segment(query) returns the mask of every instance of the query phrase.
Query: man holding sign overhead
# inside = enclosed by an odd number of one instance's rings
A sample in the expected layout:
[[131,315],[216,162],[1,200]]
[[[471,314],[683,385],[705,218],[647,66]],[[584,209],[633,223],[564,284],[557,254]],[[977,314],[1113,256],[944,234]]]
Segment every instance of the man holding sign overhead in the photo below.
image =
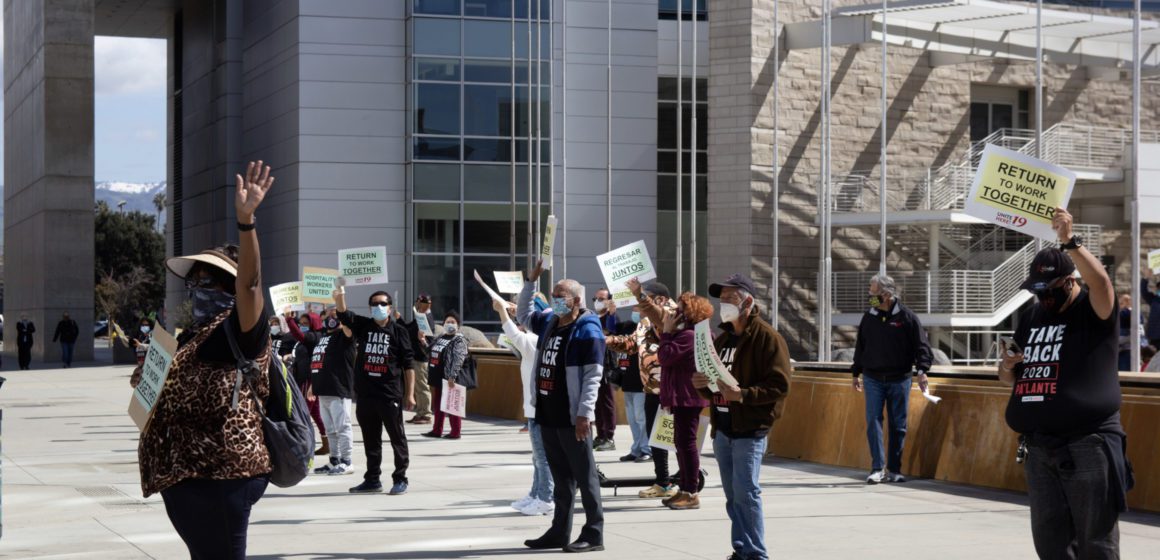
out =
[[357,315],[347,309],[344,287],[340,287],[333,293],[340,322],[352,330],[359,349],[355,370],[356,416],[361,428],[365,451],[367,468],[363,483],[350,489],[350,493],[366,493],[381,492],[382,432],[386,426],[394,456],[393,485],[390,490],[391,495],[405,494],[408,488],[406,473],[409,463],[408,444],[404,428],[403,409],[412,410],[415,404],[413,393],[415,373],[413,367],[413,355],[409,335],[404,327],[392,318],[391,307],[393,300],[385,291],[377,291],[370,296],[369,302],[371,317]]
[[[531,301],[544,267],[541,260],[531,273],[519,295],[517,313],[520,322],[539,337],[535,375],[535,420],[541,427],[542,442],[555,485],[554,494],[555,510],[551,527],[542,537],[525,541],[526,546],[533,549],[563,548],[566,552],[586,552],[603,550],[603,513],[598,476],[592,446],[591,424],[595,417],[595,405],[604,362],[605,339],[596,315],[583,308],[583,287],[573,279],[560,280],[552,289],[552,309],[541,312],[533,312]],[[580,489],[586,520],[579,538],[570,544],[573,510],[577,485]]]
[[769,430],[780,415],[789,389],[789,380],[792,373],[787,345],[782,337],[759,316],[754,296],[756,289],[748,277],[735,273],[723,282],[709,286],[709,294],[721,301],[720,310],[723,334],[715,340],[714,347],[738,384],[733,385],[722,379],[717,379],[715,392],[709,389],[710,378],[700,372],[694,376],[694,384],[704,398],[711,399],[711,417],[714,453],[719,465],[727,512],[732,523],[731,540],[735,557],[750,559],[769,559],[764,540],[763,510],[759,480],[760,468],[766,449]]

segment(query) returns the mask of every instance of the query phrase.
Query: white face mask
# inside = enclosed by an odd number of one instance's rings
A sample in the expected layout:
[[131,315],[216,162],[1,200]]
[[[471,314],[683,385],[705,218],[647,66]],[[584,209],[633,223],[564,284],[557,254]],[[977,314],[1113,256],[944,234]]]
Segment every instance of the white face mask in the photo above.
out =
[[143,334],[147,334],[151,331],[151,327],[147,325],[141,325],[140,330]]
[[458,325],[454,323],[444,323],[444,330],[449,334],[455,334],[458,330]]
[[599,313],[606,309],[606,301],[602,300],[595,300],[593,306],[594,310]]
[[277,336],[281,334],[281,329],[280,325],[272,325],[271,327],[271,331],[272,335]]
[[738,306],[730,303],[722,302],[720,305],[720,314],[723,322],[732,322],[740,316],[740,310]]

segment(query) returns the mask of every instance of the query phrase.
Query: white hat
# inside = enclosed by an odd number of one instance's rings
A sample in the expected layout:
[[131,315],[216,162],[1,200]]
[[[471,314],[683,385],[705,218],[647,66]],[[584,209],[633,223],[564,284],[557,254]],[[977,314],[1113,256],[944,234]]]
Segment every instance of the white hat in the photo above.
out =
[[222,270],[232,276],[237,277],[238,264],[220,251],[211,249],[202,251],[198,254],[171,258],[167,260],[166,265],[172,273],[182,278],[187,278],[195,264],[200,263],[206,264]]

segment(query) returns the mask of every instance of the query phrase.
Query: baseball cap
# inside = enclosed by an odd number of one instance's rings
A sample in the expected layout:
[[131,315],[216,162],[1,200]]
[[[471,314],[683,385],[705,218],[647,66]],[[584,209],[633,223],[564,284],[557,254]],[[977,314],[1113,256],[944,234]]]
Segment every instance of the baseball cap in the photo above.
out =
[[642,292],[650,296],[655,297],[659,296],[671,299],[669,288],[664,284],[658,281],[645,283],[642,287]]
[[751,279],[744,275],[735,273],[731,275],[724,281],[720,283],[715,283],[710,285],[708,290],[711,297],[716,298],[720,298],[723,288],[728,287],[738,288],[744,290],[752,295],[756,295],[757,291]]
[[1048,247],[1038,252],[1031,263],[1028,278],[1020,285],[1020,289],[1039,291],[1046,289],[1050,283],[1061,277],[1072,275],[1076,269],[1073,261],[1064,251],[1054,247]]

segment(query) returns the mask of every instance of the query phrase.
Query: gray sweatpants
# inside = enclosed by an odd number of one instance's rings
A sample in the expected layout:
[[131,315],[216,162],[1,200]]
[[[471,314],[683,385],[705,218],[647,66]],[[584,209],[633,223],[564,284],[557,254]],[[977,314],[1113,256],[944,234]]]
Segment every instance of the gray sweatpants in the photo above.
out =
[[329,396],[318,396],[319,402],[324,424],[327,428],[327,436],[330,442],[330,457],[351,465],[353,445],[353,432],[351,420],[352,399]]

